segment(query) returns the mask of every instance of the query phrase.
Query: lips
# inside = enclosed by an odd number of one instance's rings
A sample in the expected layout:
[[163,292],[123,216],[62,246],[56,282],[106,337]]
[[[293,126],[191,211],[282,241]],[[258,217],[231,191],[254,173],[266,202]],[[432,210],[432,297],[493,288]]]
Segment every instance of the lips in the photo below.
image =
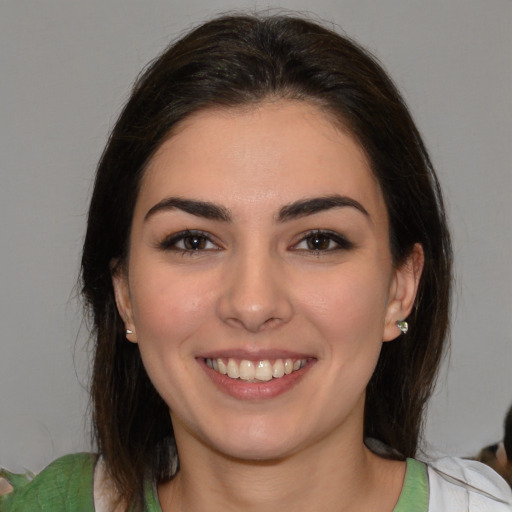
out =
[[219,390],[237,399],[248,400],[258,400],[276,397],[292,389],[306,376],[317,361],[314,357],[304,354],[287,353],[272,351],[253,353],[245,351],[224,352],[212,354],[206,354],[197,358],[198,363],[202,366],[208,377]]

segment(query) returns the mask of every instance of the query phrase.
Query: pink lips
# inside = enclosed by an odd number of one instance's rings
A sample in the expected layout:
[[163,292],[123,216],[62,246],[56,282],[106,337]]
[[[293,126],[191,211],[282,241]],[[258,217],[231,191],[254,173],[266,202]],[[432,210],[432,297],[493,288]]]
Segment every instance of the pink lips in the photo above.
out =
[[[316,360],[307,355],[294,353],[286,353],[273,351],[269,351],[254,353],[249,353],[245,351],[229,351],[229,355],[227,352],[218,352],[201,357],[196,359],[212,382],[220,391],[238,399],[249,400],[257,400],[273,398],[282,394],[293,388],[299,381],[303,379]],[[206,358],[214,359],[214,358],[228,357],[240,359],[261,360],[266,360],[286,358],[290,358],[295,360],[304,359],[308,359],[307,364],[299,370],[282,377],[263,382],[251,382],[238,379],[234,379],[220,373],[210,368],[206,364]]]
[[272,349],[260,350],[234,349],[227,349],[225,350],[217,350],[214,352],[204,353],[198,354],[197,358],[202,358],[204,359],[209,358],[213,359],[220,358],[233,358],[237,359],[260,360],[285,359],[289,358],[294,359],[309,359],[314,357],[311,354],[301,353],[283,350]]

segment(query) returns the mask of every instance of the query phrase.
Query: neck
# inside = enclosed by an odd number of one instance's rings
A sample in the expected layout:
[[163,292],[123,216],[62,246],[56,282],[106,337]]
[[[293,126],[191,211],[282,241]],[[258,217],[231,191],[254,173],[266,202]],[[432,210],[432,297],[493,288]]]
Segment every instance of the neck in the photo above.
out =
[[369,451],[360,440],[351,444],[333,445],[333,441],[325,439],[308,448],[279,460],[261,461],[249,461],[236,459],[211,451],[199,442],[193,451],[189,445],[185,451],[186,457],[180,457],[180,472],[173,480],[160,486],[159,493],[163,512],[204,512],[259,511],[274,512],[291,509],[295,512],[307,512],[317,509],[320,502],[323,512],[337,512],[381,510],[391,512],[399,496],[405,473],[405,463],[382,459]]

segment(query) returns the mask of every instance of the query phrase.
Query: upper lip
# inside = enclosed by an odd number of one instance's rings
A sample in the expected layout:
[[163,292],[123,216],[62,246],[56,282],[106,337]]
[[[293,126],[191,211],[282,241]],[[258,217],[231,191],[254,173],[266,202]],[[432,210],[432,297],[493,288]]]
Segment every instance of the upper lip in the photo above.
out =
[[221,358],[225,359],[230,358],[236,359],[257,361],[278,359],[307,359],[314,358],[313,354],[307,353],[276,349],[258,349],[250,350],[239,348],[232,349],[226,349],[214,350],[202,353],[196,356],[197,358],[212,359],[216,359]]

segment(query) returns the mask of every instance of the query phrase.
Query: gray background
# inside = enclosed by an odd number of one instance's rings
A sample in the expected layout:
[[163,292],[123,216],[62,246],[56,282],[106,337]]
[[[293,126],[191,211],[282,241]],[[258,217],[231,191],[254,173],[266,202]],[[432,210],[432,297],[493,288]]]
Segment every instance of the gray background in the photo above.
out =
[[[75,284],[93,172],[108,133],[138,71],[174,37],[213,14],[230,9],[280,7],[302,10],[311,9],[312,1],[290,0],[275,4],[250,1],[106,0],[0,0],[0,195],[1,290],[0,327],[0,466],[37,470],[58,455],[88,448],[87,399],[87,330],[83,324]],[[339,25],[345,32],[375,52],[399,85],[427,142],[445,190],[454,237],[457,272],[452,356],[445,366],[427,421],[427,440],[431,449],[465,456],[476,452],[482,445],[500,439],[503,414],[512,399],[512,229],[512,173],[511,169],[512,101],[512,2],[508,0],[317,0],[313,3],[316,14]]]

